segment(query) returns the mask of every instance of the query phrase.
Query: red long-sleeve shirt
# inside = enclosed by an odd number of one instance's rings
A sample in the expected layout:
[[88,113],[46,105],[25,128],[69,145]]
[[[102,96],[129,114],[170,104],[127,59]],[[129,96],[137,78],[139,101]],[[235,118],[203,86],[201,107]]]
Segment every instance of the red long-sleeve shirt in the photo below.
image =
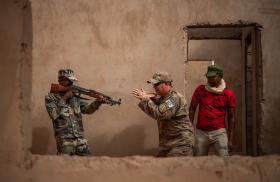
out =
[[228,108],[234,108],[235,106],[235,96],[232,90],[226,88],[221,94],[217,94],[209,92],[205,89],[205,85],[201,85],[196,88],[196,89],[193,95],[192,100],[198,103],[199,103],[199,111],[198,115],[197,128],[206,131],[211,131],[216,130],[221,128],[225,128],[225,118],[226,112]]

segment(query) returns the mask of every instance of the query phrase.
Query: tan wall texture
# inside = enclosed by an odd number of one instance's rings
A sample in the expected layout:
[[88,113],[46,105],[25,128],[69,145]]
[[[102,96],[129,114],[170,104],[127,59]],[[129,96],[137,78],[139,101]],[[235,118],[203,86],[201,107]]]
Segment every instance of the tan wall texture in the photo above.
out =
[[93,151],[93,155],[99,155],[120,156],[136,154],[145,155],[153,155],[157,146],[157,129],[156,122],[149,118],[138,109],[137,105],[138,101],[131,96],[132,89],[141,87],[152,90],[146,83],[155,71],[162,70],[170,72],[174,79],[176,89],[183,93],[184,73],[183,60],[184,44],[182,30],[184,17],[179,15],[184,11],[179,7],[179,3],[162,3],[158,1],[66,1],[49,0],[51,1],[32,1],[34,34],[33,53],[33,74],[32,97],[33,145],[32,149],[34,153],[45,154],[52,154],[56,153],[51,122],[44,107],[44,96],[49,90],[51,82],[57,82],[57,72],[59,68],[69,67],[75,70],[81,86],[92,88],[101,91],[116,98],[121,97],[124,104],[114,107],[104,106],[93,115],[84,117],[84,123],[86,136]]
[[29,4],[26,4],[21,1],[13,1],[3,0],[0,4],[0,21],[2,24],[0,27],[0,77],[1,82],[0,87],[0,93],[1,97],[0,108],[1,124],[0,141],[1,145],[0,150],[0,161],[15,161],[23,158],[27,149],[31,147],[31,134],[32,128],[30,106],[31,108],[31,66],[32,62],[31,57],[31,47],[32,39],[31,34],[32,30],[31,23],[31,11]]
[[279,53],[279,24],[275,23],[279,21],[278,11],[273,9],[280,6],[277,1],[221,1],[217,0],[206,3],[202,1],[187,1],[183,0],[169,1],[140,1],[126,0],[122,1],[98,0],[93,1],[81,0],[77,1],[51,0],[46,1],[38,0],[31,1],[32,7],[33,34],[32,109],[33,139],[32,152],[40,154],[55,154],[55,148],[52,127],[44,107],[44,96],[48,91],[51,83],[57,80],[57,69],[65,67],[69,67],[75,70],[82,86],[93,88],[102,91],[116,98],[121,97],[124,103],[119,107],[111,107],[105,106],[92,116],[84,117],[86,135],[95,155],[121,156],[135,154],[153,154],[157,145],[156,123],[144,115],[137,107],[137,100],[131,97],[131,89],[135,87],[143,87],[149,89],[145,82],[156,70],[166,70],[174,76],[175,86],[180,92],[184,92],[184,42],[182,29],[184,25],[199,23],[223,24],[235,23],[239,20],[259,23],[264,27],[262,35],[264,70],[264,137],[265,153],[272,153],[279,152],[280,140],[275,140],[274,136],[280,127],[277,119],[279,104],[279,73],[277,69]]
[[278,112],[280,103],[279,94],[279,71],[280,43],[279,38],[280,22],[279,1],[243,0],[228,1],[218,0],[208,1],[168,0],[145,0],[141,1],[131,0],[74,0],[1,0],[0,5],[0,19],[3,24],[0,28],[0,56],[1,60],[0,73],[2,101],[0,105],[1,125],[0,139],[1,143],[0,154],[0,181],[78,181],[86,181],[93,179],[97,181],[141,181],[185,181],[189,179],[193,181],[277,181],[279,177],[279,156],[269,156],[256,158],[244,157],[231,157],[227,159],[212,157],[171,159],[158,159],[147,157],[115,158],[104,157],[100,158],[91,158],[27,155],[28,150],[41,154],[55,154],[55,148],[51,124],[44,107],[44,95],[48,92],[50,84],[56,80],[58,68],[70,67],[76,70],[81,85],[97,89],[115,97],[121,97],[124,103],[119,107],[104,106],[94,115],[84,118],[86,133],[95,155],[123,156],[128,155],[152,155],[157,145],[156,123],[151,120],[137,109],[137,101],[131,97],[130,90],[135,87],[149,88],[144,82],[157,70],[167,70],[173,75],[176,88],[184,93],[184,42],[182,29],[185,25],[199,23],[229,23],[244,20],[263,25],[262,39],[264,72],[264,101],[263,105],[264,121],[264,136],[263,141],[266,154],[280,153]]

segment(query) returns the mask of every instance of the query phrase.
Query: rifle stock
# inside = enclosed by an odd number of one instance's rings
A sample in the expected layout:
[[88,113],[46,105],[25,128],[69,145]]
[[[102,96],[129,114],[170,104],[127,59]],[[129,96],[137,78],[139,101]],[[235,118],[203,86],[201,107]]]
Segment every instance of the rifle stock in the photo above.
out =
[[66,92],[71,89],[69,87],[65,87],[61,85],[53,83],[52,82],[50,92],[55,93],[64,92]]
[[50,92],[55,93],[67,92],[68,90],[72,90],[73,92],[86,95],[92,97],[96,98],[100,98],[100,96],[102,96],[106,104],[112,105],[116,105],[116,104],[120,105],[121,103],[121,99],[115,100],[113,99],[109,96],[91,89],[88,89],[74,85],[68,87],[64,87],[64,86],[58,84],[52,83]]

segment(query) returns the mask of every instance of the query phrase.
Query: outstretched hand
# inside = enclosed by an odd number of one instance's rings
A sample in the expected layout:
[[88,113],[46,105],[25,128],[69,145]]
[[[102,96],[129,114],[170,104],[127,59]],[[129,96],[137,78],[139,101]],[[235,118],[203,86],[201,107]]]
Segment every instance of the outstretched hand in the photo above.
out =
[[132,95],[137,98],[141,100],[147,98],[151,98],[155,97],[155,94],[153,93],[146,93],[142,88],[140,89],[133,89],[132,91]]

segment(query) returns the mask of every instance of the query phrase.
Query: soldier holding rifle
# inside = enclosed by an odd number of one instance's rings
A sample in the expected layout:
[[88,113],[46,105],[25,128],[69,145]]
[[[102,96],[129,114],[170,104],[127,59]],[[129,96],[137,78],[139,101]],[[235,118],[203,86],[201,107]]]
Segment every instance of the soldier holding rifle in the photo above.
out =
[[[116,101],[112,100],[110,97],[98,92],[96,92],[93,90],[84,89],[80,87],[76,87],[72,84],[78,80],[74,75],[73,70],[69,69],[61,69],[58,73],[58,80],[59,84],[53,84],[50,93],[47,94],[45,98],[45,103],[47,111],[51,119],[52,119],[55,136],[57,147],[57,153],[60,154],[86,156],[90,154],[90,150],[87,141],[84,137],[84,130],[82,120],[82,114],[91,114],[98,110],[102,103],[106,103],[111,105],[120,104],[120,100]],[[85,94],[92,97],[96,98],[93,102],[89,104],[84,101],[80,94]]]

